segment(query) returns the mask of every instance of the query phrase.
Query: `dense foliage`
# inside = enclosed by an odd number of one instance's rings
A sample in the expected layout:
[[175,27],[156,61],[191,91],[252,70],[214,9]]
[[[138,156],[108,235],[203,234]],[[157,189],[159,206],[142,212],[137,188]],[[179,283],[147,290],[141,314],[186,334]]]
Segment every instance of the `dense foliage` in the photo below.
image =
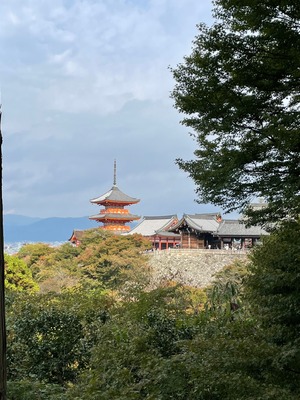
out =
[[5,289],[10,292],[13,291],[22,292],[20,291],[35,292],[39,290],[38,285],[34,280],[32,276],[32,272],[25,262],[19,259],[18,257],[5,254],[4,260],[5,262]]
[[[216,23],[210,28],[203,24],[199,24],[199,33],[194,42],[193,51],[173,72],[176,84],[172,94],[177,109],[184,114],[183,124],[191,128],[198,146],[195,152],[196,159],[188,161],[178,160],[179,166],[190,174],[196,184],[199,202],[213,203],[230,211],[237,209],[248,213],[252,218],[252,222],[261,222],[265,223],[289,216],[296,217],[300,212],[300,129],[299,91],[300,69],[300,2],[296,0],[254,0],[250,2],[246,0],[217,0],[215,9]],[[253,214],[247,205],[254,197],[262,197],[268,202],[268,207]]]
[[107,316],[107,309],[113,304],[113,300],[100,291],[93,291],[83,292],[75,291],[70,293],[37,295],[29,297],[22,295],[11,297],[8,306],[8,339],[10,344],[8,348],[9,368],[9,379],[14,380],[26,380],[29,376],[37,381],[53,384],[59,384],[63,386],[67,383],[74,382],[79,372],[87,367],[91,349],[96,339],[96,325],[105,323]]
[[[253,400],[298,399],[300,395],[299,317],[300,301],[299,261],[300,235],[300,224],[296,222],[281,227],[252,252],[250,262],[235,262],[217,275],[214,283],[204,290],[171,284],[146,292],[143,284],[130,296],[125,295],[122,279],[113,289],[86,285],[53,293],[35,294],[12,292],[7,299],[8,316],[9,400],[40,399],[79,399],[104,399],[115,400],[145,399],[230,400],[234,399]],[[80,251],[86,252],[89,245]]]
[[274,350],[272,361],[269,366],[270,370],[275,370],[278,374],[278,381],[290,388],[299,388],[298,384],[300,372],[300,260],[300,222],[294,222],[284,223],[282,227],[272,235],[266,239],[263,248],[257,248],[252,257],[253,261],[247,289],[252,311],[259,319],[266,333],[266,338],[273,346]]
[[140,278],[140,285],[144,281],[145,277],[142,272],[146,270],[146,258],[141,255],[152,247],[151,242],[140,235],[114,235],[98,229],[88,231],[83,239],[80,247],[81,251],[77,259],[83,274],[88,279],[102,283],[102,287],[113,289],[129,281]]
[[45,293],[50,291],[59,292],[69,288],[80,287],[102,287],[103,289],[119,287],[125,283],[130,281],[132,285],[136,282],[146,282],[145,274],[147,273],[146,257],[142,255],[145,251],[151,248],[151,243],[140,235],[126,235],[128,236],[117,235],[97,229],[92,229],[85,232],[80,247],[75,247],[69,243],[64,244],[57,248],[55,248],[43,243],[30,244],[23,246],[17,255],[21,260],[25,262],[32,272],[33,276],[38,283],[42,292]]

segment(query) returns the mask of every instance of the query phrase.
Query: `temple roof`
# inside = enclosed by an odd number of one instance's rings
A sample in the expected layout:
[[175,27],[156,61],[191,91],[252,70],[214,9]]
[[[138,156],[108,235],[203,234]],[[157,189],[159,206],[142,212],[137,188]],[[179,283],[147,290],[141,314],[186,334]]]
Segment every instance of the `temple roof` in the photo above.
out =
[[177,216],[175,215],[168,215],[164,216],[144,216],[138,224],[138,225],[131,230],[128,234],[140,234],[144,236],[152,236],[157,234],[161,234],[161,231],[165,231],[166,230],[174,223],[178,220]]
[[129,196],[124,193],[115,185],[113,185],[111,189],[109,191],[98,197],[90,200],[91,203],[96,204],[115,203],[113,202],[126,205],[138,203],[141,199],[134,198]]
[[220,222],[218,222],[218,214],[216,213],[204,214],[193,214],[195,215],[188,214],[184,214],[182,218],[172,227],[168,230],[173,231],[179,230],[183,227],[188,227],[197,231],[202,232],[214,232],[218,229]]
[[175,238],[180,239],[181,235],[170,231],[161,230],[163,231],[156,231],[156,235],[154,236],[162,237]]
[[223,220],[220,225],[216,233],[219,237],[254,237],[259,237],[265,235],[269,235],[269,233],[265,231],[265,230],[258,226],[254,226],[246,227],[246,226],[242,221],[236,220]]
[[140,219],[140,217],[139,216],[127,213],[128,214],[110,213],[100,213],[89,217],[89,219],[99,221],[117,220],[122,221],[131,221]]
[[68,239],[69,241],[77,239],[75,240],[81,240],[83,236],[86,231],[87,230],[75,229],[74,229],[70,238]]

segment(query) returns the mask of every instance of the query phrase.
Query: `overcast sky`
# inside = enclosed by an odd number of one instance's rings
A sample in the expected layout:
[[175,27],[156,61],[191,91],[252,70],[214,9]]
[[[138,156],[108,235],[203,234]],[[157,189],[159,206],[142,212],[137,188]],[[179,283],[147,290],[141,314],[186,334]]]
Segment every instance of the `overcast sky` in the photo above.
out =
[[3,107],[2,130],[4,141],[3,150],[4,212],[37,217],[87,216],[98,212],[98,207],[88,202],[92,198],[97,197],[109,190],[113,183],[113,162],[117,159],[117,186],[127,194],[141,199],[140,203],[129,208],[132,213],[140,215],[156,215],[210,212],[218,210],[210,205],[200,205],[195,202],[194,182],[175,165],[175,158],[191,159],[195,144],[184,127],[179,122],[182,116],[174,109],[170,95],[174,82],[169,66],[174,67],[190,54],[193,40],[197,33],[197,24],[201,22],[212,23],[211,11],[212,7],[210,0],[0,0],[0,81]]

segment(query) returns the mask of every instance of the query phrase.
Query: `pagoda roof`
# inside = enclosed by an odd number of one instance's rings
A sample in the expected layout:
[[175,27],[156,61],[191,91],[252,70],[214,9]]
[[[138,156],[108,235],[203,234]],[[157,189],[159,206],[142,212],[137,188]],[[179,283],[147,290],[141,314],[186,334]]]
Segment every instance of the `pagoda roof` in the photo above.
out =
[[259,237],[265,235],[269,235],[269,233],[259,226],[252,226],[246,227],[245,223],[239,220],[223,220],[220,225],[216,233],[218,237]]
[[177,215],[168,215],[164,216],[143,216],[137,226],[132,229],[128,234],[140,234],[144,236],[153,236],[157,234],[161,234],[162,231],[165,231],[173,224],[178,220]]
[[91,203],[96,204],[115,203],[127,205],[132,204],[138,203],[141,199],[134,198],[129,196],[124,193],[115,185],[113,185],[111,189],[109,191],[98,197],[90,200]]
[[205,214],[184,214],[182,218],[173,226],[168,230],[173,231],[180,230],[180,228],[187,227],[200,232],[216,232],[221,222],[218,222],[218,218],[219,214],[215,213],[207,213]]
[[89,217],[89,219],[99,221],[99,222],[106,221],[114,220],[125,221],[131,221],[140,219],[140,217],[139,216],[127,213],[128,214],[109,213],[100,213]]

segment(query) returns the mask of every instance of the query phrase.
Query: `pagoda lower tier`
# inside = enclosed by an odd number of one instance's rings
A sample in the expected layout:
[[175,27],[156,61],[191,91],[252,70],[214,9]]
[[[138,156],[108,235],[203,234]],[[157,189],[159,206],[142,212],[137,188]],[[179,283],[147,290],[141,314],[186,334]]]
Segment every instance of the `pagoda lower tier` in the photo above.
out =
[[94,220],[102,224],[101,229],[112,231],[115,233],[129,232],[131,228],[125,224],[137,220],[141,217],[136,215],[130,214],[128,210],[124,209],[103,209],[100,213],[89,217],[89,219]]

